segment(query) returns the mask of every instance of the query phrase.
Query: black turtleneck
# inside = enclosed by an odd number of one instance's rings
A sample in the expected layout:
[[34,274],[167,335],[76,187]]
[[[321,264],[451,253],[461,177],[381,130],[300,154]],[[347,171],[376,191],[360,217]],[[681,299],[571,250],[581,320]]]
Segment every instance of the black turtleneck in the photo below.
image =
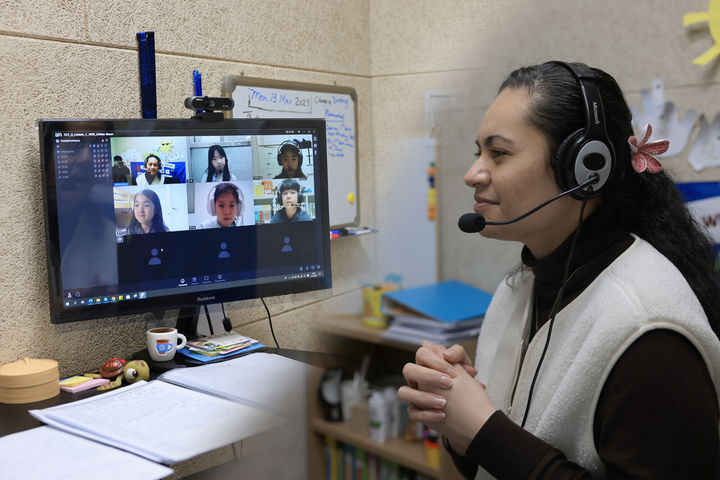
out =
[[[629,478],[719,478],[720,454],[718,399],[709,372],[697,349],[680,334],[667,330],[655,330],[645,334],[628,347],[612,369],[599,397],[594,420],[593,433],[596,449],[605,467],[606,479]],[[466,478],[473,478],[479,464],[498,478],[567,479],[590,478],[590,474],[578,465],[568,460],[563,453],[518,426],[500,411],[496,411],[479,431],[462,457],[449,450],[457,467]],[[558,310],[571,302],[607,267],[634,242],[634,238],[598,215],[591,215],[583,223],[569,269],[570,277]],[[538,321],[532,328],[531,336],[547,321],[561,286],[573,235],[547,257],[536,260],[526,246],[522,252],[522,261],[535,275],[534,299]]]

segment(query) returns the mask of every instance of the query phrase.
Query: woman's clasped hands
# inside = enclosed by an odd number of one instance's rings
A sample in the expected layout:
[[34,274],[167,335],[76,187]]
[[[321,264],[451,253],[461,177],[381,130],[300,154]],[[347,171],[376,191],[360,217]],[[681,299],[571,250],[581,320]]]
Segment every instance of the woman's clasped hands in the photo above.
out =
[[471,441],[487,420],[496,411],[485,391],[485,385],[474,378],[477,373],[463,347],[456,344],[449,348],[425,341],[416,353],[415,363],[407,363],[402,370],[408,385],[400,387],[398,394],[399,399],[408,404],[408,416],[413,421],[426,424],[446,437],[455,452],[465,452]]

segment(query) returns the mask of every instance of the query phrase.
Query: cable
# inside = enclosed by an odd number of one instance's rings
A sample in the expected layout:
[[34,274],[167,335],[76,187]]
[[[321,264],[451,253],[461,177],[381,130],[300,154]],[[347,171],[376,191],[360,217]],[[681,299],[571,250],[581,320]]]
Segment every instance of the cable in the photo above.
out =
[[265,298],[259,297],[262,302],[266,310],[268,317],[269,324],[273,339],[274,339],[276,346],[278,349],[280,348],[274,332],[271,315],[269,310],[264,299]]
[[225,303],[221,302],[221,306],[223,315],[223,319],[222,320],[223,326],[226,332],[230,332],[232,329],[232,323],[230,319],[227,316],[224,309],[224,304]]
[[210,316],[207,305],[204,305],[204,309],[205,311],[208,324],[209,328],[210,335],[214,335],[214,330],[212,326],[212,322]]
[[574,251],[580,232],[583,221],[583,215],[588,198],[585,198],[582,203],[578,222],[578,226],[573,237],[570,249],[564,271],[563,282],[551,311],[548,331],[544,347],[532,380],[527,399],[526,407],[521,425],[521,428],[524,428],[528,415],[533,392],[538,375],[549,345],[555,318],[565,292],[568,282],[569,272],[570,266]]

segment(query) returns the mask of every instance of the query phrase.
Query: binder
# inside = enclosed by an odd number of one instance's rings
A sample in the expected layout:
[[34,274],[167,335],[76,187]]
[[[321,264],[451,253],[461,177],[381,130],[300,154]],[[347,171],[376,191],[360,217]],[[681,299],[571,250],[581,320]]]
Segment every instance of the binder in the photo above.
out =
[[397,317],[406,317],[433,320],[437,322],[454,323],[481,319],[487,311],[492,295],[484,291],[464,283],[452,280],[418,287],[387,292],[383,295],[381,308],[383,313]]
[[458,281],[447,281],[424,286],[388,292],[383,295],[381,303],[381,312],[393,317],[392,322],[382,335],[384,339],[419,345],[425,340],[439,344],[447,345],[477,336],[479,332],[492,295],[484,291]]

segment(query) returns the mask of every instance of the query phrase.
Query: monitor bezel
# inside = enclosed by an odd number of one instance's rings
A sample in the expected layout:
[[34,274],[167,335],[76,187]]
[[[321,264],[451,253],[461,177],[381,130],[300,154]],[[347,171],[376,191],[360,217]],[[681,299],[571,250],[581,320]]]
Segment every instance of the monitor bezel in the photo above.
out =
[[[111,317],[140,314],[265,297],[298,293],[332,288],[328,206],[327,160],[325,119],[283,118],[224,119],[215,123],[194,119],[42,119],[38,121],[47,260],[50,319],[53,324],[58,324]],[[316,208],[320,213],[315,220],[321,222],[322,276],[235,287],[215,289],[199,293],[195,292],[180,293],[173,295],[88,306],[65,308],[61,282],[61,264],[55,164],[52,152],[55,132],[131,132],[174,132],[178,135],[200,135],[204,134],[229,135],[245,135],[249,132],[292,128],[307,129],[316,129],[318,133],[318,153],[314,167]]]

